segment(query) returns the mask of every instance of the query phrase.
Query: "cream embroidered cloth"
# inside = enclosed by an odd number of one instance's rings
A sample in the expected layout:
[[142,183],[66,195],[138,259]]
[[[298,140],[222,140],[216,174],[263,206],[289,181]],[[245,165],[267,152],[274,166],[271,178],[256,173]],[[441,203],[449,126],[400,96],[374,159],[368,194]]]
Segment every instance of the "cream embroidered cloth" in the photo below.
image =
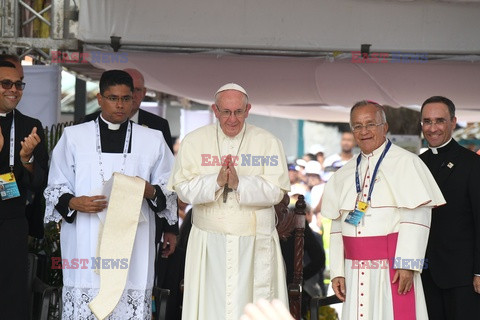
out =
[[[145,180],[135,177],[131,177],[118,173],[114,173],[113,178],[113,184],[108,205],[107,214],[101,237],[99,256],[103,259],[125,259],[130,260],[140,215],[140,211],[145,187]],[[100,268],[100,289],[99,293],[89,305],[90,308],[97,318],[102,319],[106,318],[113,310],[117,304],[124,290],[127,278],[129,267],[116,269],[110,268]]]

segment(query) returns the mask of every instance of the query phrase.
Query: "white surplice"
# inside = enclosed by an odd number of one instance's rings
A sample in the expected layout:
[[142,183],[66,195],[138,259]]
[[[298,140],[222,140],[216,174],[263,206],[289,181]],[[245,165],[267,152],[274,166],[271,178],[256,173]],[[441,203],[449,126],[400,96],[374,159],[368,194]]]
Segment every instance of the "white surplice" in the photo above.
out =
[[[281,142],[268,132],[255,126],[246,124],[241,132],[234,139],[224,135],[221,129],[214,124],[196,130],[185,137],[182,142],[168,187],[177,192],[180,199],[193,205],[192,227],[188,243],[185,273],[185,287],[182,320],[237,320],[241,315],[246,304],[262,298],[269,299],[278,298],[288,305],[284,265],[275,224],[275,212],[273,206],[279,202],[290,187],[287,171],[286,160]],[[217,189],[216,177],[221,169],[219,155],[224,156],[229,155],[238,156],[235,168],[239,177],[239,184],[237,190],[229,193],[227,203],[223,203],[223,188]]]
[[[100,167],[103,168],[105,181],[111,178],[113,172],[121,172],[124,162],[122,153],[102,153],[102,166],[99,165],[99,158],[96,148],[96,136],[95,121],[65,128],[63,134],[53,152],[49,175],[48,187],[45,191],[46,205],[45,222],[58,221],[62,218],[54,207],[62,194],[69,193],[78,196],[91,196],[99,194],[102,187]],[[77,259],[88,259],[87,267],[83,269],[81,265],[71,269],[63,268],[63,312],[62,319],[95,319],[88,305],[99,292],[99,276],[93,267],[92,259],[97,257],[97,246],[101,221],[98,214],[78,212],[73,223],[62,222],[60,237],[62,256],[70,264]],[[129,271],[125,290],[118,304],[108,319],[151,319],[151,303],[154,278],[154,263],[155,215],[144,198],[142,203],[140,220],[134,242],[132,255],[128,261]],[[131,153],[127,154],[124,171],[124,175],[140,177],[154,185],[159,185],[167,200],[167,207],[158,214],[172,224],[177,221],[176,206],[176,195],[165,188],[173,165],[173,155],[166,144],[161,132],[132,124]]]
[[[392,144],[384,159],[379,166],[369,207],[359,225],[355,226],[344,221],[348,213],[354,210],[357,198],[355,178],[356,156],[332,176],[326,185],[322,201],[321,213],[325,217],[332,219],[330,243],[330,261],[331,279],[338,277],[345,277],[346,285],[346,300],[343,305],[342,319],[394,320],[393,305],[389,267],[393,261],[383,260],[357,260],[345,259],[343,236],[357,238],[389,235],[398,232],[398,239],[396,245],[395,257],[400,259],[401,268],[414,270],[414,296],[415,306],[408,306],[415,309],[416,319],[423,320],[428,318],[420,275],[423,266],[431,218],[431,208],[446,203],[431,173],[418,156]],[[359,178],[361,188],[360,199],[366,199],[375,167],[386,145],[385,143],[370,155],[360,154]]]

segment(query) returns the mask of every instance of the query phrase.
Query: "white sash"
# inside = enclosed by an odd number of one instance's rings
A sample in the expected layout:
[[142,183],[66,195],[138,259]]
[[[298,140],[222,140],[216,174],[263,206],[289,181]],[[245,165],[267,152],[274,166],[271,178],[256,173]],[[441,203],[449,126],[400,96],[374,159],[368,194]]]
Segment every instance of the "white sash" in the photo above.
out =
[[[128,259],[128,266],[130,266],[130,261],[137,229],[139,221],[145,186],[145,182],[142,178],[131,177],[118,173],[114,173],[113,178],[113,185],[108,206],[106,218],[101,237],[101,242],[99,251],[101,259]],[[121,269],[112,268],[108,269],[100,268],[100,289],[98,294],[89,306],[92,311],[98,319],[104,319],[112,312],[118,303],[125,288],[129,267],[125,269]]]

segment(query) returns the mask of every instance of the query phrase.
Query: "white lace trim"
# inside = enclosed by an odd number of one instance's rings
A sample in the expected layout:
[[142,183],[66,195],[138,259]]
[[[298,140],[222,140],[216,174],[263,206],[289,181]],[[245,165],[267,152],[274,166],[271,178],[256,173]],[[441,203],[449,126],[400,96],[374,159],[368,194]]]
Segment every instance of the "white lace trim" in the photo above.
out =
[[[151,320],[152,308],[151,310],[152,290],[144,290],[126,289],[123,293],[116,307],[110,315],[104,319],[113,320],[123,320],[127,319],[144,320]],[[94,320],[98,319],[93,314],[87,305],[97,296],[99,289],[87,288],[80,288],[64,286],[62,294],[63,306],[62,320]]]
[[46,202],[46,207],[45,212],[44,223],[55,222],[61,221],[62,217],[57,211],[55,207],[58,203],[59,199],[63,194],[67,193],[74,194],[64,183],[59,185],[49,186],[44,190],[44,195]]
[[162,191],[166,198],[166,209],[162,210],[159,214],[160,217],[162,217],[166,218],[169,224],[171,225],[175,224],[178,220],[177,213],[177,197],[176,193],[167,189],[167,182],[165,181],[161,181],[159,185]]

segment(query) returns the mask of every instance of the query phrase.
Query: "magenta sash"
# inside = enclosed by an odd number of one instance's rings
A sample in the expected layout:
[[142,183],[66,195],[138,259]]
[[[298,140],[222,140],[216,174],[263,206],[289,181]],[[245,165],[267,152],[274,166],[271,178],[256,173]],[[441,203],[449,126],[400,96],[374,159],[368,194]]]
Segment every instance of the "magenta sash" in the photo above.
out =
[[[389,270],[390,280],[392,281],[396,270],[393,267],[393,263],[395,256],[396,246],[398,237],[398,233],[393,233],[386,236],[356,237],[351,237],[343,236],[345,258],[352,260],[379,260],[388,259],[389,263]],[[413,285],[411,291],[404,295],[398,294],[398,286],[399,280],[393,284],[391,282],[391,289],[394,312],[394,319],[399,320],[416,320],[415,303],[415,295]]]

